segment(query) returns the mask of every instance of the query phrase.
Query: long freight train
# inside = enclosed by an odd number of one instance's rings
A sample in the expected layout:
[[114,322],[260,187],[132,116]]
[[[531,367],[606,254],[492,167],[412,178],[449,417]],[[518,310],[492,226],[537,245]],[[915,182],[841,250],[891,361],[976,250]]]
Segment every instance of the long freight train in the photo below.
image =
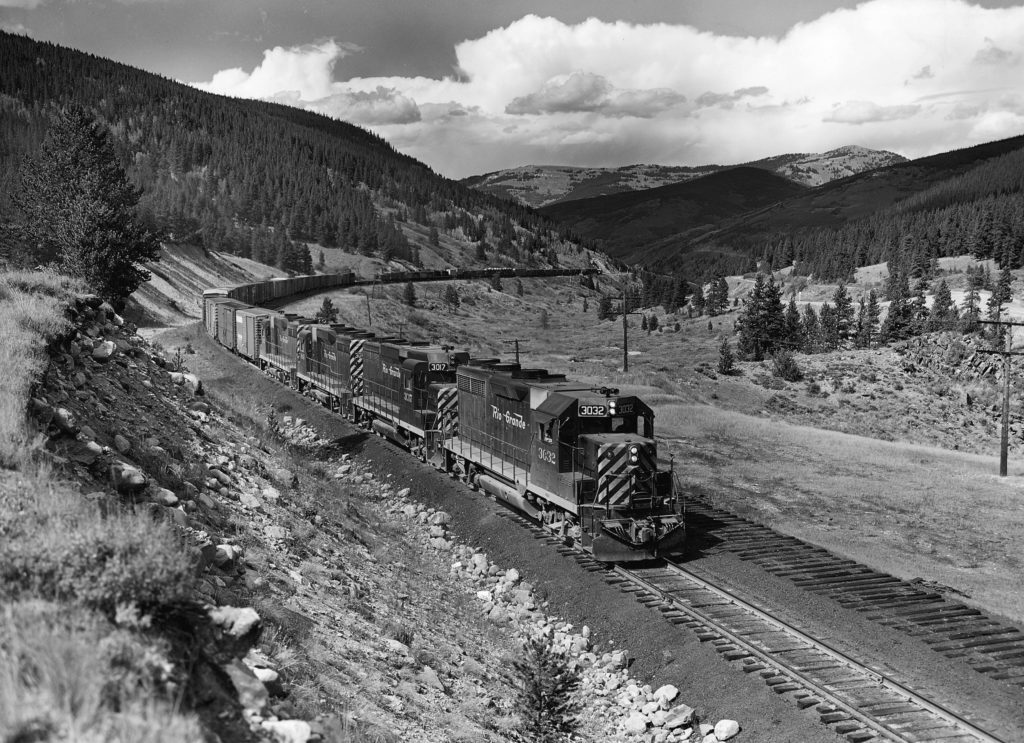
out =
[[[386,336],[343,324],[323,325],[311,319],[263,308],[257,304],[301,292],[346,285],[315,275],[320,286],[293,285],[291,292],[282,292],[281,280],[203,292],[203,317],[207,332],[226,348],[345,417],[404,446],[423,461],[484,490],[571,537],[599,560],[613,562],[639,560],[681,550],[685,536],[681,497],[675,489],[671,468],[658,460],[651,409],[637,397],[620,395],[617,389],[577,384],[562,375],[492,359],[474,359],[465,350]],[[430,279],[463,277],[443,272],[430,272]],[[393,281],[418,280],[409,273]]]

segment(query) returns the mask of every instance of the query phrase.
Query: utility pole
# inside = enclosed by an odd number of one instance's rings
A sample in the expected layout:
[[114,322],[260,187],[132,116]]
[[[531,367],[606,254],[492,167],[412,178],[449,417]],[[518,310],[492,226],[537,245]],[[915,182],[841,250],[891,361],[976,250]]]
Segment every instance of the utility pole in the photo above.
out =
[[1011,329],[1006,335],[1006,345],[1005,349],[980,350],[981,353],[996,354],[1001,355],[1003,360],[1003,389],[1000,454],[1000,468],[999,475],[1003,477],[1007,476],[1008,468],[1009,418],[1010,374],[1010,357],[1015,356],[1023,356],[1024,352],[1012,352],[1012,327],[1017,326],[1024,326],[1024,323],[997,320],[991,321],[977,320],[978,324],[992,325],[996,326],[1001,330],[1003,326],[1007,326]]
[[513,339],[505,339],[501,342],[506,343],[513,343],[515,348],[515,361],[518,365],[520,362],[520,342],[525,341],[530,339],[521,339],[515,338]]
[[628,312],[627,307],[627,298],[628,294],[627,290],[623,287],[622,298],[622,306],[623,344],[623,372],[628,372],[628,330],[627,315],[631,314],[640,315],[644,313],[636,312]]

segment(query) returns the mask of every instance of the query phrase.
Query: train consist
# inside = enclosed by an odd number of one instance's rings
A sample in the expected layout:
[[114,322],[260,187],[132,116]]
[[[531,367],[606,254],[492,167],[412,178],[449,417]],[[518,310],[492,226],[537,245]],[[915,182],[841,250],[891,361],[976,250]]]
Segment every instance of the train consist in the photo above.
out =
[[[207,332],[224,347],[343,416],[402,445],[422,460],[503,500],[575,540],[599,560],[614,562],[641,560],[681,550],[685,536],[681,497],[676,491],[671,467],[657,459],[652,410],[636,396],[620,395],[618,389],[574,383],[562,375],[492,359],[473,359],[466,350],[378,334],[342,324],[322,325],[311,319],[258,306],[294,294],[365,283],[348,274],[294,278],[203,292],[203,317]],[[386,274],[391,282],[471,278],[464,271]],[[502,275],[565,275],[516,269],[503,269]]]

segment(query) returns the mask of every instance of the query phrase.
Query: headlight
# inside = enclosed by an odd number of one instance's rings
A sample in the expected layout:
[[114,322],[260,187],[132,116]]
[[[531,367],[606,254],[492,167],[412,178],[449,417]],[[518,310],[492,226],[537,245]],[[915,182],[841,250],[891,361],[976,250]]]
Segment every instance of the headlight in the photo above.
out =
[[629,462],[634,465],[638,463],[639,459],[639,451],[637,446],[631,446],[629,450]]
[[617,400],[609,400],[608,405],[611,416],[616,414]]

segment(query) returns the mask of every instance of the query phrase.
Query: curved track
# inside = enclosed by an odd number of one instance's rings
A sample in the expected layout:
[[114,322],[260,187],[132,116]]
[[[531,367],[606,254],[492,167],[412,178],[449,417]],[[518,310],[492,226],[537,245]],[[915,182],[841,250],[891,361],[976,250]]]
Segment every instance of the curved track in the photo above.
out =
[[940,740],[944,743],[1003,743],[1001,739],[976,725],[961,714],[931,700],[891,676],[883,669],[869,664],[810,635],[739,593],[716,584],[707,576],[670,561],[624,567],[601,564],[523,515],[509,513],[509,517],[531,530],[536,537],[591,572],[602,572],[606,581],[651,607],[660,610],[669,622],[687,627],[703,642],[711,642],[725,660],[739,664],[742,671],[758,674],[775,693],[788,695],[799,708],[817,711],[821,722],[854,743],[877,740],[917,743]]

